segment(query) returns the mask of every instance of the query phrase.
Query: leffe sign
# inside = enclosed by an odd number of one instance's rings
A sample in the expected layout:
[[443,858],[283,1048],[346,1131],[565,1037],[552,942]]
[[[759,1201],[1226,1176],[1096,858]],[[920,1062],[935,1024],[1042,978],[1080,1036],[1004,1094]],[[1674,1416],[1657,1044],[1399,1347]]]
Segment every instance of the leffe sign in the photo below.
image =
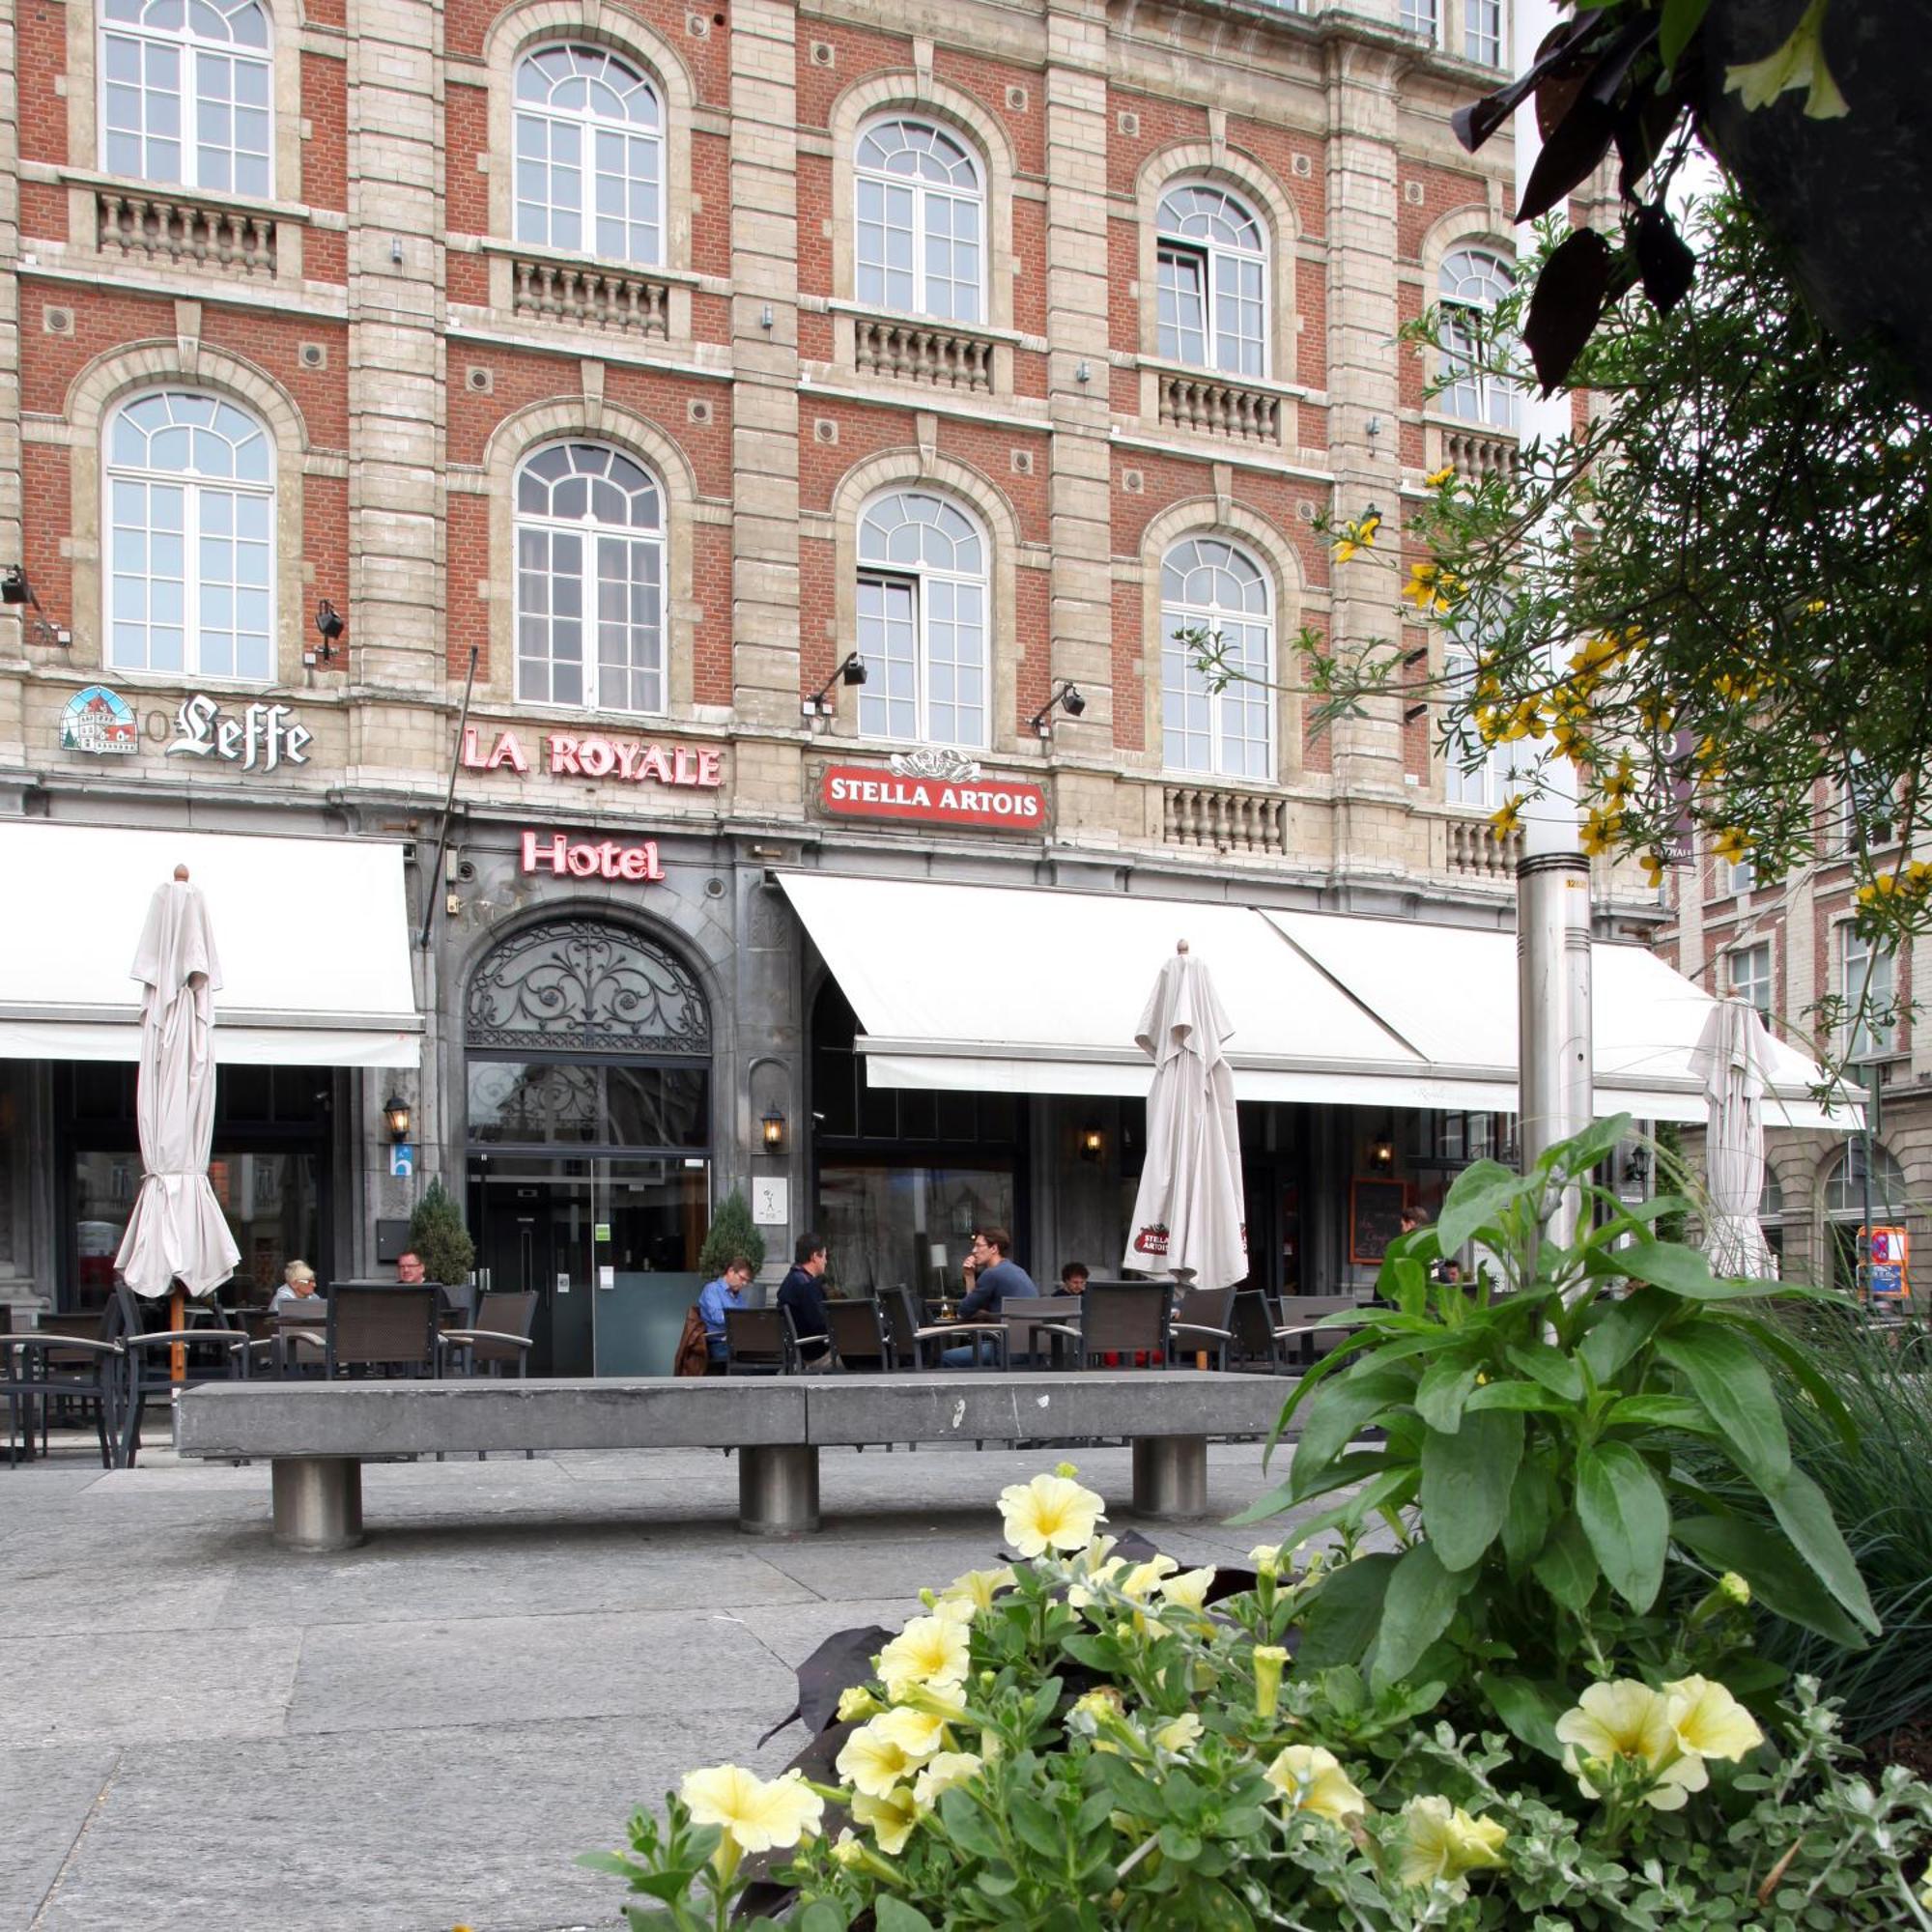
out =
[[313,734],[296,719],[290,707],[278,702],[251,702],[240,715],[226,714],[216,700],[203,694],[186,696],[174,716],[174,738],[164,747],[165,755],[186,755],[236,764],[242,771],[271,772],[283,764],[305,765]]

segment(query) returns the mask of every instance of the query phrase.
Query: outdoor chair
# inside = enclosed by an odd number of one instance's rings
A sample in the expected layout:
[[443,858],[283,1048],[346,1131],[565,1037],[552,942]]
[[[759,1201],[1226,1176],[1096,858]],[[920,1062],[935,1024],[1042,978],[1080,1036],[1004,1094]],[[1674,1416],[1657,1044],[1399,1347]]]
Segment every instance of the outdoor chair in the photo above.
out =
[[[526,1378],[528,1357],[533,1345],[530,1334],[538,1300],[535,1291],[483,1293],[479,1298],[474,1326],[442,1330],[438,1337],[442,1375]],[[526,1460],[534,1460],[534,1450],[526,1448]],[[478,1451],[478,1461],[487,1460],[487,1451]]]
[[1078,1296],[1060,1294],[1028,1298],[1015,1298],[1003,1301],[1001,1318],[1009,1329],[1009,1361],[1039,1367],[1056,1338],[1049,1336],[1040,1341],[1041,1331],[1054,1324],[1077,1326],[1081,1302]]
[[47,1454],[48,1415],[57,1402],[76,1402],[94,1409],[102,1466],[113,1468],[118,1449],[118,1393],[126,1355],[118,1343],[43,1328],[17,1334],[0,1334],[0,1392],[6,1395],[9,1417],[8,1466],[16,1466],[23,1447],[28,1461],[34,1459],[34,1429],[38,1418],[42,1435],[41,1455]]
[[[121,1434],[119,1466],[133,1468],[138,1455],[144,1408],[151,1396],[173,1398],[174,1390],[213,1380],[246,1379],[250,1366],[246,1330],[214,1322],[197,1322],[179,1330],[147,1327],[150,1309],[165,1321],[170,1302],[164,1297],[145,1303],[124,1280],[117,1280],[104,1321],[101,1339],[119,1343],[123,1352],[117,1405]],[[179,1346],[184,1351],[184,1373],[179,1380],[173,1374],[173,1350]]]
[[923,1324],[915,1295],[910,1288],[901,1284],[881,1291],[881,1297],[888,1335],[893,1348],[895,1368],[920,1367],[919,1350],[913,1338]]
[[1283,1324],[1274,1331],[1277,1342],[1285,1346],[1284,1362],[1299,1371],[1307,1369],[1346,1339],[1347,1329],[1320,1326],[1326,1318],[1356,1311],[1363,1305],[1355,1295],[1325,1296],[1298,1295],[1282,1299]]
[[895,1352],[880,1301],[869,1299],[828,1299],[826,1307],[832,1349],[838,1367],[845,1372],[883,1373],[895,1367]]
[[1271,1295],[1264,1290],[1238,1290],[1233,1298],[1228,1322],[1231,1333],[1230,1365],[1237,1371],[1279,1375],[1288,1367],[1288,1348],[1276,1333],[1283,1325]]
[[440,1368],[437,1323],[438,1291],[434,1285],[364,1287],[336,1284],[330,1292],[325,1327],[325,1375],[329,1379],[358,1372],[403,1370],[408,1374],[435,1378]]
[[1167,1326],[1172,1285],[1166,1282],[1091,1281],[1081,1297],[1078,1324],[1044,1324],[1035,1332],[1049,1337],[1056,1365],[1084,1370],[1111,1355],[1130,1364],[1137,1354],[1158,1363],[1167,1345]]
[[725,1309],[726,1376],[773,1376],[797,1374],[799,1370],[798,1345],[789,1311],[774,1307],[769,1309]]
[[1207,1355],[1213,1370],[1225,1371],[1232,1340],[1231,1314],[1237,1288],[1231,1286],[1219,1289],[1187,1288],[1176,1305],[1170,1324],[1169,1361],[1178,1362],[1182,1354]]

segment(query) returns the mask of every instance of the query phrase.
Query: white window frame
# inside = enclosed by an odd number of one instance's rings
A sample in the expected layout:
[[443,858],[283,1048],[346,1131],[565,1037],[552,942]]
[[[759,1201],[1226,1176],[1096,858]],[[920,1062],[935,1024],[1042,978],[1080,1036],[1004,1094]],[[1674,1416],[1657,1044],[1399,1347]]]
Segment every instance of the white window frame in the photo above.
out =
[[1435,407],[1449,417],[1513,433],[1519,424],[1520,387],[1516,382],[1471,366],[1455,346],[1458,313],[1482,314],[1491,313],[1515,286],[1514,263],[1497,248],[1478,242],[1465,242],[1446,251],[1437,273],[1438,302],[1443,315],[1443,382],[1435,398]]
[[[183,26],[159,28],[145,21],[110,18],[104,7],[98,17],[97,143],[102,172],[120,179],[178,186],[190,193],[271,200],[275,189],[273,21],[263,0],[241,0],[225,9],[182,0]],[[243,103],[242,111],[260,118],[262,146],[243,148],[235,140],[236,89],[217,93],[214,83],[224,67],[248,70],[257,75],[261,100]],[[170,98],[174,100],[179,166],[171,173],[152,167],[152,146],[159,137],[150,131],[152,103]],[[196,11],[211,11],[230,19],[247,13],[260,20],[263,38],[260,47],[196,31],[189,24]],[[142,107],[140,130],[113,125],[113,96],[135,86]],[[132,48],[142,71],[137,83],[113,75],[115,42]],[[116,165],[115,139],[130,136],[141,145],[140,167],[132,172]],[[149,78],[150,62],[170,53],[177,63],[174,89],[155,85]],[[228,138],[214,142],[203,140],[204,118],[225,110],[229,115]],[[259,180],[241,182],[243,159],[260,164]],[[209,156],[226,157],[228,180],[218,180]]]
[[[275,682],[279,655],[277,626],[277,492],[275,449],[267,427],[249,412],[224,397],[182,384],[144,391],[127,398],[104,419],[101,446],[102,665],[115,675],[258,688]],[[118,567],[116,538],[123,526],[116,514],[116,486],[125,482],[143,489],[145,550],[151,558],[154,540],[153,493],[156,488],[182,491],[181,598],[182,665],[178,668],[127,661],[117,655],[119,586],[125,582],[142,583],[150,614],[156,582],[151,569],[136,576]],[[157,397],[181,397],[229,412],[260,439],[266,455],[266,480],[242,479],[205,471],[120,462],[114,455],[114,433],[128,412]],[[210,529],[212,500],[220,497],[266,506],[265,583],[244,587],[238,580],[214,587],[202,575],[207,542],[220,543],[220,533]],[[238,656],[242,635],[259,636],[266,641],[267,665],[260,674],[210,668],[202,662],[203,626],[213,590],[224,589],[238,601],[243,588],[263,599],[264,630],[245,634],[239,629],[239,613],[226,634],[236,639]],[[242,544],[238,516],[230,516],[230,532],[233,543]],[[153,614],[143,623],[152,643]]]
[[[1498,743],[1483,748],[1483,760],[1474,770],[1464,770],[1464,758],[1479,750],[1478,741],[1465,731],[1459,746],[1449,747],[1444,758],[1444,800],[1448,805],[1492,811],[1502,806],[1517,777],[1514,754],[1508,744]],[[1477,651],[1462,639],[1452,637],[1445,640],[1443,677],[1444,699],[1452,705],[1460,701],[1461,689],[1473,685],[1477,676]]]
[[[1862,1177],[1857,1170],[1865,1163],[1865,1137],[1854,1131],[1827,1176],[1822,1197],[1827,1217],[1834,1221],[1862,1221],[1864,1212]],[[1875,1215],[1890,1216],[1907,1212],[1907,1189],[1901,1165],[1882,1142],[1870,1142],[1870,1179],[1871,1205]]]
[[1729,997],[1746,1001],[1769,1023],[1773,1013],[1775,994],[1773,949],[1770,940],[1764,939],[1732,949],[1725,955],[1726,991]]
[[[1873,946],[1850,922],[1839,925],[1839,994],[1845,1006],[1841,1033],[1847,1059],[1858,1061],[1884,1058],[1896,1051],[1897,1035],[1895,953]],[[1892,1013],[1889,1023],[1859,1019],[1860,1005],[1864,1004],[1867,987],[1873,1014]]]
[[[576,715],[594,712],[661,717],[669,713],[669,645],[666,500],[663,483],[640,460],[608,443],[581,437],[550,441],[526,453],[514,469],[512,485],[514,600],[513,632],[514,677],[517,703]],[[612,702],[603,689],[602,636],[605,620],[598,601],[604,547],[607,543],[654,551],[656,563],[657,701],[640,705]],[[522,482],[529,466],[556,449],[595,452],[633,467],[655,494],[656,526],[612,522],[597,515],[587,502],[583,516],[570,517],[526,511],[520,501]],[[524,537],[527,530],[545,537],[548,593],[554,604],[555,583],[566,575],[555,568],[554,550],[557,537],[574,535],[582,542],[582,564],[575,576],[582,646],[582,696],[581,700],[530,694],[526,687],[526,660],[545,664],[552,692],[555,678],[554,609],[541,612],[526,610]],[[526,618],[544,623],[548,650],[541,660],[523,649]],[[652,669],[630,667],[628,675],[649,677]],[[595,476],[593,469],[575,472]]]
[[1504,0],[1462,0],[1463,57],[1472,63],[1496,69],[1503,64],[1508,20]]
[[[856,300],[869,307],[969,327],[982,327],[987,310],[988,229],[984,165],[958,133],[927,118],[895,112],[868,120],[859,130],[854,147],[854,285]],[[890,128],[918,131],[935,146],[952,150],[970,178],[970,186],[944,185],[920,174],[905,174],[867,162],[867,143]],[[867,260],[867,238],[898,224],[867,219],[863,207],[868,190],[909,198],[911,301],[906,305],[891,300],[891,281],[897,272],[888,262]],[[947,246],[949,267],[956,268],[960,247],[969,245],[975,252],[978,272],[969,278],[953,273],[932,276],[931,249],[942,242]],[[972,237],[935,233],[942,209],[949,224],[970,210]],[[962,314],[957,298],[950,310],[935,304],[935,284],[971,296]]]
[[1399,23],[1404,31],[1416,35],[1426,40],[1433,45],[1437,42],[1440,28],[1440,0],[1400,0]]
[[[1233,376],[1265,381],[1272,366],[1271,273],[1268,230],[1250,200],[1220,183],[1182,176],[1165,185],[1155,213],[1156,351],[1164,359]],[[1210,235],[1185,234],[1185,216],[1169,223],[1169,205],[1175,196],[1197,190],[1217,196],[1254,232],[1254,246],[1236,245]],[[1186,353],[1178,322],[1171,326],[1163,311],[1169,267],[1184,263],[1192,265],[1199,276],[1203,351],[1198,358]],[[1228,298],[1223,286],[1224,272],[1239,276],[1251,270],[1254,294]],[[1237,327],[1239,310],[1245,300],[1254,303],[1258,329],[1251,335]]]
[[[1268,782],[1277,777],[1276,719],[1272,694],[1276,658],[1275,592],[1267,568],[1248,547],[1213,530],[1185,533],[1166,547],[1161,556],[1161,675],[1163,769],[1173,775]],[[1261,599],[1259,611],[1244,604],[1170,600],[1166,574],[1184,550],[1197,553],[1190,570],[1211,563],[1198,554],[1204,548],[1227,553],[1222,568],[1236,562],[1248,572]],[[1231,624],[1261,635],[1260,663],[1251,650],[1239,654],[1260,682],[1235,682],[1219,693],[1207,693],[1192,655],[1172,640],[1181,629],[1224,635]],[[1177,700],[1183,704],[1206,702],[1207,763],[1179,761],[1169,713]],[[1243,711],[1261,718],[1261,733],[1230,731],[1230,723]],[[1182,729],[1181,742],[1202,734]],[[1243,753],[1237,764],[1231,754],[1237,745]]]
[[[511,84],[511,230],[516,242],[597,260],[621,261],[645,268],[664,265],[667,218],[665,98],[653,79],[639,64],[606,47],[560,39],[530,49],[517,61]],[[626,82],[626,99],[648,103],[645,118],[533,102],[521,98],[525,75],[558,53],[600,64],[605,86],[614,72]],[[554,145],[558,129],[573,129],[579,145],[575,173],[580,190],[574,207],[556,198]],[[526,127],[543,131],[545,194],[542,200],[523,193],[524,154]],[[626,209],[619,217],[605,214],[598,188],[608,181],[622,185]],[[600,138],[609,136],[622,143],[624,166],[621,174],[599,165]],[[605,222],[615,221],[622,227],[622,252],[611,252],[598,245]],[[559,220],[575,219],[579,231],[576,244],[554,240]],[[631,212],[639,189],[646,195],[646,212],[640,218]],[[650,167],[640,172],[635,164],[639,147],[648,152]],[[637,228],[645,231],[641,244],[632,241]]]
[[[857,694],[860,735],[884,741],[983,750],[989,746],[992,715],[992,633],[990,540],[982,523],[967,506],[943,492],[917,485],[901,485],[880,492],[862,507],[856,532],[857,653],[868,675]],[[945,591],[956,609],[961,590],[978,592],[979,689],[952,700],[954,709],[977,710],[980,727],[976,735],[941,733],[936,727],[934,635],[946,621],[935,608]],[[918,501],[960,518],[978,548],[978,566],[967,568],[868,554],[868,544],[886,536],[886,527],[872,520],[890,504]],[[867,612],[867,602],[890,596],[910,601],[913,731],[894,728],[892,711],[908,700],[894,689],[892,654],[872,646],[883,640],[867,625],[885,621]]]

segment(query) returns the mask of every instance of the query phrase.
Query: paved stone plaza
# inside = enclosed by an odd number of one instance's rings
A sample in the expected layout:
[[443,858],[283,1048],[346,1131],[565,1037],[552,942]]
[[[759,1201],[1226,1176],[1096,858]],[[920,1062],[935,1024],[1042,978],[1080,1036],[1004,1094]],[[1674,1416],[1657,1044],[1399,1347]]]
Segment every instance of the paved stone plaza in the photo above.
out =
[[[0,1920],[6,1932],[539,1932],[617,1923],[618,1888],[572,1866],[576,1851],[615,1844],[632,1806],[658,1799],[689,1767],[726,1759],[776,1769],[804,1740],[789,1729],[759,1753],[755,1739],[792,1704],[792,1665],[831,1630],[907,1615],[919,1589],[993,1559],[1000,1546],[995,1493],[1070,1452],[948,1449],[824,1455],[825,1533],[798,1543],[759,1543],[735,1530],[736,1463],[716,1452],[654,1452],[373,1465],[364,1472],[370,1542],[341,1557],[285,1557],[269,1542],[267,1468],[185,1465],[158,1452],[136,1470],[105,1474],[77,1448],[0,1475]],[[1261,1490],[1259,1444],[1209,1450],[1211,1521],[1151,1533],[1187,1563],[1239,1557],[1259,1537],[1219,1522]],[[1085,1479],[1112,1498],[1130,1492],[1126,1450],[1070,1451]]]

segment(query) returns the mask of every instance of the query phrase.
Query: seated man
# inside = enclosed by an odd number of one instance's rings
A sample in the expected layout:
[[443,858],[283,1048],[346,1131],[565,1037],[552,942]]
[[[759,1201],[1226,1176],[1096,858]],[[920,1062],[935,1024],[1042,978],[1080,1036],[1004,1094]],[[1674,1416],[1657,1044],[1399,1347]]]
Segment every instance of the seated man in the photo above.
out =
[[795,1246],[795,1262],[778,1291],[777,1305],[790,1314],[803,1367],[811,1367],[830,1360],[829,1321],[824,1310],[826,1298],[822,1281],[830,1258],[824,1237],[813,1231],[801,1234]]
[[725,1311],[743,1309],[748,1306],[745,1296],[753,1273],[753,1264],[748,1257],[736,1254],[727,1261],[720,1277],[705,1286],[700,1293],[696,1306],[704,1323],[707,1356],[712,1364],[723,1364],[727,1356]]
[[[977,1232],[965,1266],[969,1290],[958,1309],[960,1322],[999,1321],[1005,1299],[1037,1298],[1038,1290],[1026,1271],[1010,1259],[1011,1236],[1002,1227],[987,1227]],[[941,1359],[946,1367],[974,1366],[982,1352],[989,1365],[996,1357],[991,1337],[976,1336],[966,1343],[945,1351]]]
[[1065,1295],[1077,1297],[1083,1293],[1090,1278],[1091,1270],[1084,1262],[1073,1261],[1065,1264],[1060,1272],[1061,1293]]

